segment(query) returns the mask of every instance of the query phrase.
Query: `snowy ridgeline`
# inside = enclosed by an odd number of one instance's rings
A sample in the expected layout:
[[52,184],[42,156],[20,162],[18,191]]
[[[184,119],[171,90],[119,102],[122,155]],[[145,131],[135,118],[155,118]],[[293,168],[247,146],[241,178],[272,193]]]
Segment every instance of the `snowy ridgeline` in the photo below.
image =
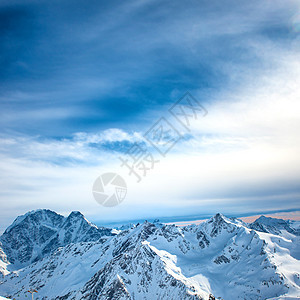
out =
[[157,223],[153,224],[146,222],[137,226],[129,226],[119,230],[100,228],[90,223],[78,212],[73,212],[66,218],[48,210],[38,210],[17,218],[1,237],[0,260],[0,295],[8,298],[23,299],[31,288],[36,289],[35,299],[115,299],[145,299],[149,300],[164,299],[176,300],[189,299],[223,299],[227,300],[242,299],[300,299],[300,273],[299,224],[295,222],[262,217],[250,225],[236,219],[230,219],[218,214],[202,224],[182,227]]

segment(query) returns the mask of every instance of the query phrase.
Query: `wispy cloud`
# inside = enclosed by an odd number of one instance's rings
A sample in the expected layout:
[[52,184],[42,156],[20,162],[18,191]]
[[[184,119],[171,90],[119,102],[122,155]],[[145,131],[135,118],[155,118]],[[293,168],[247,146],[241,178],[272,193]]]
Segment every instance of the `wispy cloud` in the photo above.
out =
[[[196,210],[210,212],[218,210],[236,212],[248,210],[297,207],[300,193],[298,186],[300,169],[298,155],[300,146],[299,135],[299,49],[299,1],[192,1],[188,4],[178,1],[136,1],[108,3],[95,3],[60,1],[58,10],[55,2],[21,1],[2,1],[0,5],[0,32],[3,37],[1,46],[0,123],[2,130],[0,141],[1,171],[1,218],[5,224],[16,214],[42,206],[64,211],[75,209],[81,210],[96,220],[144,217],[160,214],[165,215],[188,214]],[[207,116],[194,124],[190,135],[179,143],[139,185],[128,175],[128,171],[120,167],[118,156],[136,142],[144,144],[143,134],[188,89],[209,111]],[[96,177],[106,171],[117,171],[128,181],[128,197],[121,205],[110,211],[101,207],[92,199],[91,186]]]
[[[116,128],[94,133],[83,132],[74,134],[71,138],[59,140],[28,137],[8,137],[1,140],[2,170],[2,199],[10,199],[6,205],[8,210],[12,203],[21,209],[30,209],[42,203],[46,206],[66,211],[70,205],[84,211],[97,221],[117,220],[121,218],[151,217],[156,215],[158,209],[162,215],[194,214],[195,210],[207,213],[218,211],[242,213],[248,211],[283,209],[297,209],[300,192],[298,184],[300,177],[300,166],[298,155],[300,144],[298,130],[300,126],[297,114],[299,110],[299,88],[297,84],[300,78],[297,56],[268,73],[268,77],[255,78],[261,83],[252,89],[246,81],[244,86],[228,92],[224,97],[214,101],[208,107],[209,113],[205,118],[201,118],[192,129],[190,138],[182,141],[159,163],[155,169],[150,171],[142,182],[137,184],[134,177],[128,176],[128,170],[120,167],[119,151],[108,151],[103,145],[117,143],[128,143],[127,146],[143,141],[142,132],[131,133]],[[119,172],[128,182],[128,196],[122,205],[110,211],[102,209],[91,197],[91,185],[98,175],[110,171]]]
[[272,47],[286,47],[294,38],[298,5],[296,1],[262,1],[240,2],[229,0],[225,2],[192,1],[189,6],[179,1],[169,1],[162,3],[151,1],[141,3],[137,1],[117,2],[113,4],[76,2],[60,1],[60,9],[52,2],[21,1],[9,2],[3,1],[1,7],[2,22],[0,30],[3,36],[1,70],[1,127],[7,130],[18,130],[27,133],[54,135],[59,129],[62,136],[71,134],[75,132],[102,128],[132,126],[137,123],[142,124],[145,112],[152,109],[160,109],[161,105],[170,103],[170,96],[176,89],[180,95],[187,90],[206,89],[213,93],[227,86],[240,84],[247,71],[265,68],[264,55],[273,55]]

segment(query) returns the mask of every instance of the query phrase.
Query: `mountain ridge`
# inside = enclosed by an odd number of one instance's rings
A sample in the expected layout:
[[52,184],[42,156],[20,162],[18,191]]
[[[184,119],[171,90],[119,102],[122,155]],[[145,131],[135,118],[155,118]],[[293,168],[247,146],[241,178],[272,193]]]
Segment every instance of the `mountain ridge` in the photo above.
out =
[[11,263],[16,264],[18,268],[24,267],[33,262],[40,259],[46,255],[51,253],[59,247],[64,246],[72,242],[89,241],[94,241],[105,235],[111,235],[111,229],[100,227],[100,228],[86,220],[80,212],[71,212],[67,218],[48,209],[38,209],[27,213],[16,218],[12,224],[4,231],[0,238],[2,248],[6,254],[8,259]]
[[[179,226],[147,222],[119,230],[117,235],[102,235],[99,239],[91,241],[80,236],[80,241],[71,242],[56,249],[51,253],[21,269],[5,274],[0,285],[0,295],[12,297],[25,294],[29,288],[36,288],[39,292],[35,299],[68,299],[73,300],[86,299],[90,300],[99,299],[211,299],[219,297],[225,300],[238,299],[283,299],[279,297],[295,297],[300,294],[300,267],[298,253],[299,236],[284,230],[278,230],[278,234],[255,230],[249,225],[237,219],[224,217],[221,213],[198,225]],[[69,221],[79,214],[73,213]]]

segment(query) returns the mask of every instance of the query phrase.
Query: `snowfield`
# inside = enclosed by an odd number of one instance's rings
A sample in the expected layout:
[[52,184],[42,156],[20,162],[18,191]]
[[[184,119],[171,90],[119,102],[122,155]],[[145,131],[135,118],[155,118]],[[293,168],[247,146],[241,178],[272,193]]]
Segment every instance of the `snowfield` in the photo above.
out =
[[[0,287],[0,294],[10,298],[23,299],[28,289],[33,288],[39,290],[34,299],[149,299],[222,299],[226,300],[243,299],[300,299],[300,271],[299,226],[293,222],[263,217],[250,224],[218,214],[202,224],[182,227],[145,222],[137,226],[129,226],[122,230],[112,231],[105,228],[99,229],[89,222],[79,213],[74,214],[66,227],[66,220],[56,216],[54,212],[39,210],[17,219],[0,238],[2,244],[1,267],[2,277]],[[51,226],[50,238],[46,240],[38,234]],[[16,244],[12,244],[7,237],[13,233],[19,238]],[[37,234],[33,236],[27,231],[33,227]],[[50,244],[50,250],[44,251],[52,240],[57,241]],[[53,219],[61,221],[55,223]]]

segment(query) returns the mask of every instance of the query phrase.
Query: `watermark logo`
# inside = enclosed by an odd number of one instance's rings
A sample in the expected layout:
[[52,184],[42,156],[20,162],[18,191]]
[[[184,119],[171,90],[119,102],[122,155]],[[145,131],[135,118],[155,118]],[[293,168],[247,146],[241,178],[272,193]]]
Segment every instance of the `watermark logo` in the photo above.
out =
[[127,152],[126,154],[127,156],[123,158],[124,157],[119,157],[120,161],[122,162],[121,167],[126,167],[129,171],[129,176],[133,175],[137,178],[137,182],[141,182],[142,176],[146,176],[147,172],[152,169],[153,169],[155,164],[159,162],[159,160],[156,160],[152,154],[146,148],[139,144],[135,143]]
[[117,205],[121,203],[125,199],[127,191],[127,186],[125,180],[119,175],[115,173],[104,173],[95,180],[92,191],[95,199],[98,203],[106,207],[112,207]]
[[[149,170],[152,170],[156,164],[161,161],[156,157],[166,157],[167,153],[182,139],[184,138],[184,134],[190,132],[193,121],[197,120],[201,117],[205,117],[208,113],[206,109],[201,105],[199,101],[192,96],[188,91],[182,97],[171,106],[165,115],[157,120],[146,132],[143,136],[146,142],[147,146],[143,146],[136,143],[125,153],[126,157],[119,157],[120,161],[122,162],[120,166],[125,167],[129,170],[129,176],[134,175],[139,183],[147,174]],[[152,146],[150,150],[148,146]]]
[[208,114],[207,110],[201,105],[199,101],[194,98],[188,91],[184,96],[177,101],[169,110],[169,111],[184,128],[188,131],[190,131],[191,122],[194,120],[197,120],[199,116],[204,117]]
[[[127,169],[129,176],[135,176],[138,183],[146,176],[148,172],[152,170],[162,157],[166,157],[167,153],[183,138],[185,134],[190,132],[192,123],[202,117],[206,116],[208,112],[200,103],[197,99],[192,96],[188,91],[183,96],[170,107],[167,112],[150,127],[143,136],[145,142],[141,143],[134,143],[124,156],[118,158],[121,162],[120,167]],[[93,188],[93,195],[97,202],[104,206],[111,207],[120,204],[125,198],[127,191],[126,183],[122,177],[114,173],[106,173],[96,179]]]
[[176,129],[166,118],[162,117],[144,134],[144,137],[156,150],[159,153],[163,156],[165,156],[182,137],[182,135]]

